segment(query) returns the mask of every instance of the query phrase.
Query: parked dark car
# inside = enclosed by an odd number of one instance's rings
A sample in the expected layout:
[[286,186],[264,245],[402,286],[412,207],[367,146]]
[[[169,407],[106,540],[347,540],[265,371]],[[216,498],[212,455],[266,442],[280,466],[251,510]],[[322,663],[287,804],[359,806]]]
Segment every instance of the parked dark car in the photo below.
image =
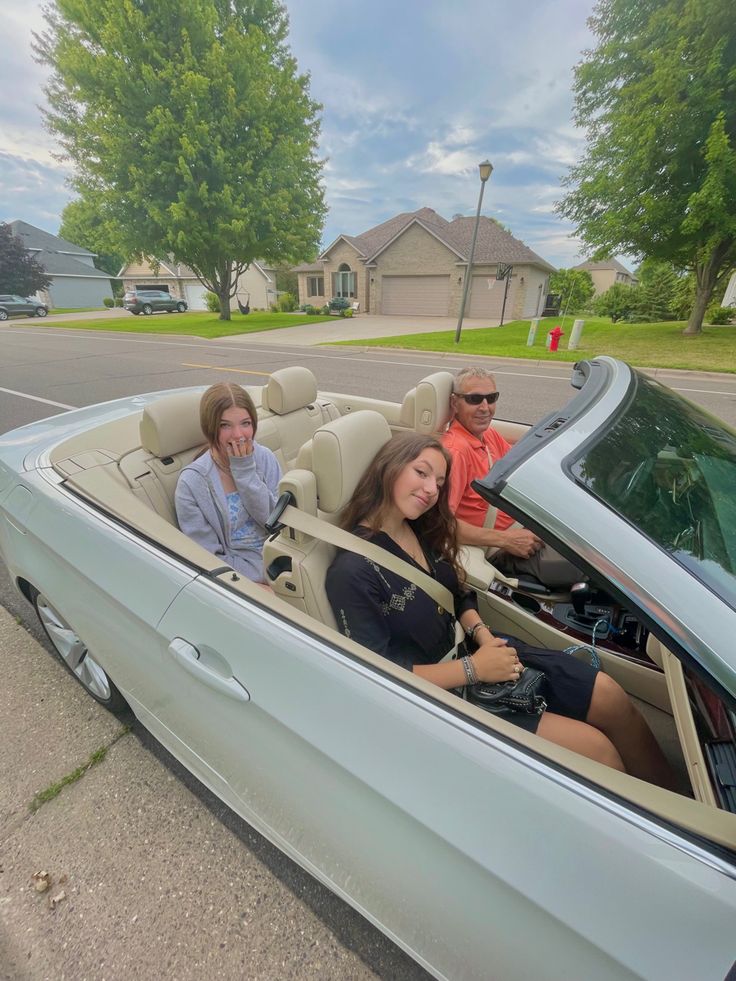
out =
[[149,289],[143,290],[128,290],[124,296],[123,307],[135,315],[141,314],[149,315],[155,312],[185,312],[188,308],[186,302],[173,296],[166,291]]
[[48,314],[48,306],[33,298],[28,298],[12,294],[0,294],[0,321],[6,321],[8,317],[23,314],[33,318],[35,316],[44,317]]

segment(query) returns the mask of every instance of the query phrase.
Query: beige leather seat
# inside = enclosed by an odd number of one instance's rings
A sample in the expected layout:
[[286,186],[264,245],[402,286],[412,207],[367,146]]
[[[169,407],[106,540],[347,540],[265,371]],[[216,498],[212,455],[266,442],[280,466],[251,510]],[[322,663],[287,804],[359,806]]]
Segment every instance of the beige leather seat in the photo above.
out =
[[450,396],[453,390],[454,377],[450,372],[441,371],[432,374],[421,380],[416,387],[410,390],[403,399],[400,414],[400,422],[403,427],[414,429],[425,435],[432,435],[444,432],[450,420]]
[[276,454],[284,470],[294,466],[300,448],[312,438],[317,429],[325,423],[339,416],[339,412],[332,402],[318,398],[317,385],[314,375],[305,367],[293,366],[277,370],[271,375],[261,394],[263,410],[273,415],[273,425],[277,435],[273,445],[258,436],[259,440]]
[[[279,485],[279,493],[291,492],[297,508],[336,525],[360,479],[378,451],[392,437],[389,425],[383,416],[371,410],[360,410],[326,424],[315,433],[311,442],[300,455],[300,462],[311,460],[310,469],[299,468],[286,473]],[[284,527],[275,539],[267,541],[263,551],[267,581],[278,595],[294,606],[333,628],[335,623],[325,590],[326,573],[335,553],[335,548],[313,537]]]

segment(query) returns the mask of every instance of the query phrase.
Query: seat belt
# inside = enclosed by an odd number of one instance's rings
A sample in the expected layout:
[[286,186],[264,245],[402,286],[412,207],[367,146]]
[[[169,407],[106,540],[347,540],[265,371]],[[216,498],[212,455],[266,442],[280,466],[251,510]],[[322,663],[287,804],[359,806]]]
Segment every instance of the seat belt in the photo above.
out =
[[454,597],[450,591],[430,575],[394,555],[382,547],[361,538],[324,520],[300,510],[291,504],[283,504],[280,498],[266,525],[267,530],[276,533],[285,525],[319,540],[370,559],[380,566],[396,573],[421,589],[441,607],[452,616],[455,624],[455,646],[440,660],[445,661],[455,659],[458,655],[458,648],[465,638],[465,632],[455,614]]
[[394,572],[423,590],[440,606],[455,618],[455,608],[454,599],[451,592],[435,579],[422,570],[399,558],[380,546],[365,540],[324,520],[300,510],[292,505],[288,505],[278,514],[278,506],[269,518],[267,530],[276,532],[283,525],[340,548],[361,555]]

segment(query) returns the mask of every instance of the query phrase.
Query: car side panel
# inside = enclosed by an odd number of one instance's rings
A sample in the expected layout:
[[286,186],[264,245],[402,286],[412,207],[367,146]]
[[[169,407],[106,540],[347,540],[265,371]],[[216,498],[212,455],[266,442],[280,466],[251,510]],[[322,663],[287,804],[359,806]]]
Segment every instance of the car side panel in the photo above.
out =
[[[635,816],[610,808],[519,748],[454,718],[448,711],[296,629],[217,584],[197,579],[178,595],[159,626],[164,639],[184,638],[208,659],[217,654],[251,697],[238,702],[183,673],[178,682],[173,658],[169,726],[227,781],[234,806],[246,819],[352,903],[440,976],[455,978],[675,978],[726,974],[732,953],[728,939],[736,911],[736,882],[651,832]],[[692,926],[673,934],[672,923]]]
[[180,564],[142,545],[140,540],[86,505],[55,489],[36,471],[11,487],[0,503],[0,552],[14,581],[22,578],[44,594],[70,623],[124,695],[133,695],[155,714],[165,696],[159,664],[156,625],[175,596],[194,576]]

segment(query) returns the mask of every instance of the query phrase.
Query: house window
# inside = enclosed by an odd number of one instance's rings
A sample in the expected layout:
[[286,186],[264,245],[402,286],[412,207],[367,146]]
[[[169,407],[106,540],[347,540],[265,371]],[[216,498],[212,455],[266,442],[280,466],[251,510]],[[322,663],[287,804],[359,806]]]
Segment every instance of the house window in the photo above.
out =
[[339,266],[337,273],[332,274],[333,284],[333,296],[337,297],[356,298],[356,274],[350,270],[350,266],[344,263]]
[[311,297],[314,296],[324,297],[324,277],[320,275],[321,276],[311,276],[307,277],[307,295]]

